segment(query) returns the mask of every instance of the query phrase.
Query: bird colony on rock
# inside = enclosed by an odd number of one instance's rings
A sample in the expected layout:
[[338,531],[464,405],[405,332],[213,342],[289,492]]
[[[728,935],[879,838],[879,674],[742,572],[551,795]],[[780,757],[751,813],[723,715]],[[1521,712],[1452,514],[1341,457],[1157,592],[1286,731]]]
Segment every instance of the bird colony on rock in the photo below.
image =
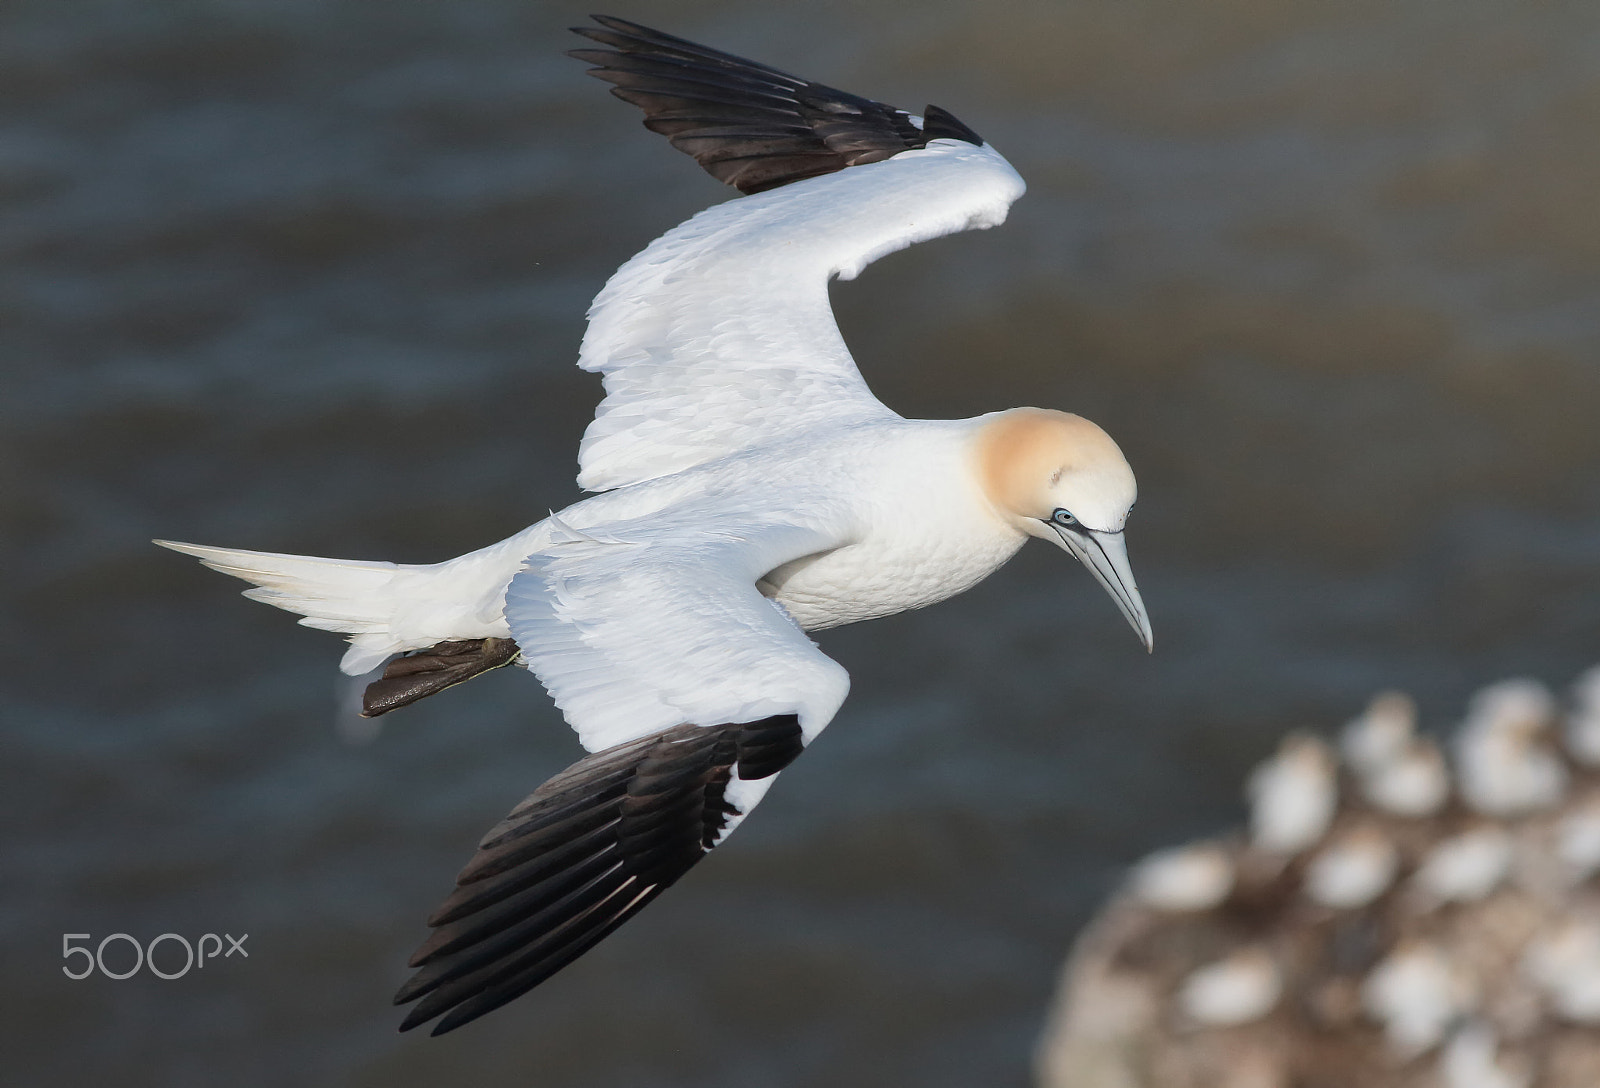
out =
[[1157,852],[1135,865],[1123,889],[1082,934],[1069,962],[1037,1057],[1040,1088],[1593,1088],[1600,1083],[1600,678],[1599,666],[1577,680],[1565,709],[1544,685],[1526,678],[1493,684],[1473,697],[1447,751],[1417,730],[1414,704],[1404,694],[1383,694],[1341,731],[1337,748],[1308,733],[1294,733],[1249,777],[1249,832]]

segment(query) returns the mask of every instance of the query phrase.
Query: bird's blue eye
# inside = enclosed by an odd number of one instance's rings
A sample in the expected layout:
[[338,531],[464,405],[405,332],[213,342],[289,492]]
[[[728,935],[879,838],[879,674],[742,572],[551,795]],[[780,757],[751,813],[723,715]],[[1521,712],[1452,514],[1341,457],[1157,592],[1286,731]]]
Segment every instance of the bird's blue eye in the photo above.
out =
[[1058,508],[1053,512],[1051,520],[1055,523],[1067,527],[1074,527],[1079,524],[1078,520],[1067,510]]

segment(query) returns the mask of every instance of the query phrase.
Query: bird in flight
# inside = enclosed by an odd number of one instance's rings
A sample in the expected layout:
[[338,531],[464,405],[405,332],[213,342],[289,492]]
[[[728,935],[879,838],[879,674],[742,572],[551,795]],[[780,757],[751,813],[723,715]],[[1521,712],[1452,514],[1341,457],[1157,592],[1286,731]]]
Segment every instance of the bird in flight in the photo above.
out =
[[402,1031],[438,1018],[435,1035],[457,1028],[537,986],[625,922],[724,840],[841,707],[850,679],[804,633],[919,608],[963,592],[999,568],[1032,536],[1076,556],[1109,593],[1148,650],[1152,630],[1127,558],[1123,532],[1137,488],[1120,448],[1096,424],[1064,411],[1023,407],[962,420],[907,420],[873,397],[842,340],[828,303],[828,281],[853,278],[871,261],[924,239],[1000,224],[1025,185],[1007,161],[952,114],[931,105],[919,116],[619,19],[600,16],[576,32],[604,47],[572,51],[620,98],[644,110],[645,124],[744,195],[697,214],[621,266],[593,302],[578,364],[602,375],[605,395],[580,444],[578,484],[593,494],[506,540],[442,563],[419,565],[325,559],[157,541],[255,585],[244,595],[301,614],[301,624],[350,636],[341,669],[357,676],[389,663],[364,694],[365,713],[378,715],[513,661],[537,675],[591,754],[543,784],[486,835],[439,909],[395,1002],[414,1003]]

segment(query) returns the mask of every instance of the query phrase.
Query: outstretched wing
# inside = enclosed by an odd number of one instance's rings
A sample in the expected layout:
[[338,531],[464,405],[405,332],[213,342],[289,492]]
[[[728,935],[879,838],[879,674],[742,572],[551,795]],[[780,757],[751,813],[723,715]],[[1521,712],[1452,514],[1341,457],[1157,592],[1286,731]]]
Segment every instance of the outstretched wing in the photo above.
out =
[[[600,530],[579,531],[555,521],[551,543],[528,558],[507,589],[504,613],[525,665],[537,674],[588,750],[594,751],[687,723],[708,726],[751,721],[778,714],[797,714],[809,738],[829,720],[848,692],[848,673],[819,650],[778,604],[762,596],[755,585],[763,574],[787,562],[848,543],[847,528],[817,515],[803,523],[790,511],[741,509],[725,495]],[[820,509],[794,489],[791,507]]]
[[516,998],[572,962],[648,904],[704,856],[755,806],[774,778],[804,747],[799,721],[792,713],[749,723],[709,728],[684,724],[592,755],[545,783],[484,837],[474,857],[458,877],[456,890],[428,919],[435,931],[409,961],[418,970],[396,995],[396,1004],[419,1001],[401,1025],[405,1031],[445,1014],[432,1034],[448,1032]]
[[553,538],[512,581],[505,613],[525,663],[541,678],[593,754],[546,783],[485,836],[452,895],[429,920],[436,931],[411,959],[418,971],[396,996],[397,1003],[419,1001],[403,1023],[403,1031],[444,1014],[435,1034],[453,1029],[517,997],[578,957],[641,909],[714,847],[756,806],[776,775],[830,719],[848,689],[848,674],[817,649],[777,605],[758,594],[755,579],[782,562],[843,542],[837,529],[729,509],[725,503],[715,512],[690,509],[586,532],[555,523]]
[[900,111],[617,20],[602,20],[605,29],[582,31],[619,51],[578,50],[622,97],[645,108],[647,125],[665,133],[719,177],[761,192],[708,209],[655,241],[614,275],[592,304],[578,365],[603,374],[606,395],[580,445],[580,485],[593,491],[625,486],[826,425],[897,418],[870,393],[838,331],[826,292],[831,277],[852,278],[872,260],[922,240],[1000,223],[1025,186],[1005,159],[940,110],[921,122]]

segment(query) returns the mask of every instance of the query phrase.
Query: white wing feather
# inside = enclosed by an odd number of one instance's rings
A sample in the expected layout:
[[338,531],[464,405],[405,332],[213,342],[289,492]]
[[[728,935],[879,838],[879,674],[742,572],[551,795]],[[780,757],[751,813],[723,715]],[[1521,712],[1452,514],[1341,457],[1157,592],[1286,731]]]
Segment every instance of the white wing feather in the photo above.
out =
[[820,524],[801,526],[774,514],[722,508],[676,510],[642,522],[608,526],[605,535],[555,525],[551,543],[529,557],[506,591],[505,614],[525,664],[539,677],[588,750],[595,751],[684,723],[716,725],[796,712],[808,739],[826,724],[845,697],[849,682],[846,670],[822,654],[778,605],[760,595],[755,580],[779,564],[845,543],[843,533]]
[[658,239],[619,269],[593,302],[578,365],[603,374],[606,395],[581,443],[579,485],[590,490],[606,490],[661,476],[818,424],[897,418],[870,393],[837,329],[826,292],[830,277],[852,279],[871,261],[912,244],[961,230],[999,225],[1025,186],[1013,168],[993,149],[954,140],[934,140],[927,147],[711,207]]

